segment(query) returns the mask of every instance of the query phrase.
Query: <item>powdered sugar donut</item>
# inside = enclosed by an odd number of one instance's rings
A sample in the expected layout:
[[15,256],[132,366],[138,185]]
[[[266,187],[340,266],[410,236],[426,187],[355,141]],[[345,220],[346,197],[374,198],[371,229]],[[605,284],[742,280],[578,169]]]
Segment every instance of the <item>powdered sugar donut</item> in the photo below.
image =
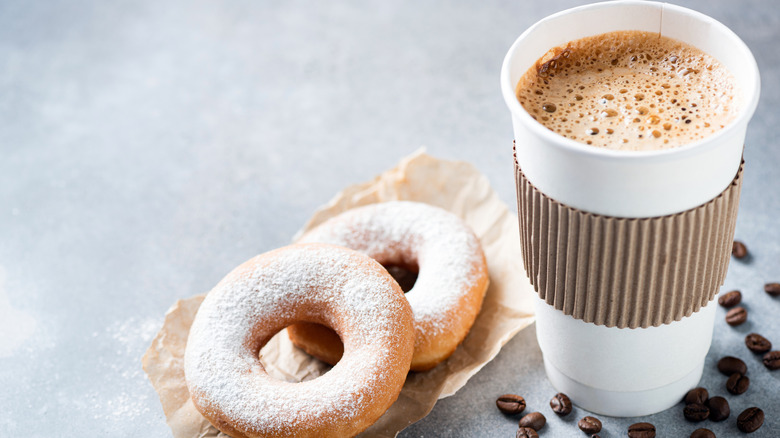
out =
[[[242,264],[225,277],[207,296],[199,309],[191,328],[185,354],[185,377],[194,405],[215,427],[234,437],[342,437],[356,435],[377,420],[396,399],[406,378],[413,350],[414,336],[412,312],[398,285],[379,263],[355,251],[330,245],[310,244],[289,246],[260,255]],[[309,321],[332,327],[343,338],[345,351],[342,359],[327,373],[310,381],[293,383],[277,380],[267,374],[259,359],[259,350],[275,333],[298,321]]]
[[[488,273],[485,258],[478,239],[466,223],[455,215],[437,207],[421,203],[405,201],[394,201],[359,207],[345,212],[321,224],[304,235],[299,242],[321,242],[344,246],[362,252],[386,266],[399,266],[419,273],[414,286],[405,295],[411,305],[415,320],[415,349],[410,369],[417,371],[429,370],[450,356],[467,335],[480,309],[488,283]],[[315,324],[296,324],[288,329],[291,340],[310,354],[330,364],[337,363],[342,353],[339,337],[330,330]]]

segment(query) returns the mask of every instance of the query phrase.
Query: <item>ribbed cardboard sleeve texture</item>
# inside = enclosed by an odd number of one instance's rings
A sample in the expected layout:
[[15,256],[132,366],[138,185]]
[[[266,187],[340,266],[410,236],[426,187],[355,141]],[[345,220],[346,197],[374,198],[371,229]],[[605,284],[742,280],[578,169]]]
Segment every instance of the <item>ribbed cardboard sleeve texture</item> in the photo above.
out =
[[620,328],[643,328],[671,323],[696,312],[713,298],[725,279],[732,246],[742,180],[742,164],[733,181],[719,196],[700,206],[674,215],[645,218],[622,218],[597,215],[563,205],[538,190],[526,179],[515,158],[515,167],[522,253],[525,270],[541,299],[566,314],[589,323]]

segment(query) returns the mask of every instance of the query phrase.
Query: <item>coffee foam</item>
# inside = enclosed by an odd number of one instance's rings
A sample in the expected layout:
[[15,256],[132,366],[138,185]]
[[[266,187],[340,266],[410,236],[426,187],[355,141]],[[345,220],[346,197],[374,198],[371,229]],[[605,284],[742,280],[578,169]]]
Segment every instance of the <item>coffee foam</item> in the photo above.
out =
[[700,140],[723,128],[736,117],[735,82],[730,72],[716,60],[699,49],[682,42],[654,33],[635,31],[619,31],[585,38],[571,42],[564,47],[553,48],[522,76],[516,88],[518,100],[530,115],[549,129],[563,136],[589,145],[622,150],[647,150],[671,148]]

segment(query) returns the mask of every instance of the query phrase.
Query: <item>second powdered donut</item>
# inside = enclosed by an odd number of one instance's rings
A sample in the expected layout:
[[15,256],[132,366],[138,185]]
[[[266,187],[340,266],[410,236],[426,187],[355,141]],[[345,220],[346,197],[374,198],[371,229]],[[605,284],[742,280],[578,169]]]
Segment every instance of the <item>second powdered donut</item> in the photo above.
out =
[[[299,242],[322,242],[348,247],[370,256],[386,267],[399,267],[418,274],[416,281],[406,295],[414,314],[415,332],[415,349],[410,370],[421,371],[431,369],[450,356],[467,335],[480,309],[488,283],[487,264],[479,241],[467,224],[455,215],[442,209],[421,203],[405,201],[394,201],[365,206],[349,210],[327,221],[305,234]],[[289,336],[293,343],[308,353],[330,364],[337,363],[344,351],[338,336],[332,330],[316,324],[304,323],[288,327]]]

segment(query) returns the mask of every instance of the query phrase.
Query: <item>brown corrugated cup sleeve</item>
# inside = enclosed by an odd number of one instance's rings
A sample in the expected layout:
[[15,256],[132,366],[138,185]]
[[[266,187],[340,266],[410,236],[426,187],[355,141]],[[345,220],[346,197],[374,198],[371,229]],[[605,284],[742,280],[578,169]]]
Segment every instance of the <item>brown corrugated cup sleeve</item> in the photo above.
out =
[[704,204],[683,212],[666,216],[642,218],[623,218],[598,215],[566,206],[547,196],[536,188],[526,179],[515,158],[515,168],[522,254],[525,269],[539,297],[555,308],[577,319],[607,327],[630,328],[657,326],[679,320],[697,311],[716,295],[726,276],[733,239],[742,180],[743,163],[733,181],[721,194]]

